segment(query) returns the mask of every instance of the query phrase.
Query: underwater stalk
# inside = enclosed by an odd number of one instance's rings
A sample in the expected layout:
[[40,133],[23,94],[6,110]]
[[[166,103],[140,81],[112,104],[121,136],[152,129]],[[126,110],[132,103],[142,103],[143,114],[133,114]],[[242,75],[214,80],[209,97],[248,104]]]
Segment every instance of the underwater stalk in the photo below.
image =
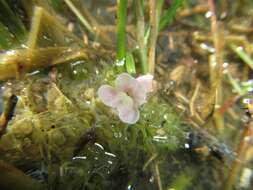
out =
[[232,86],[235,91],[240,95],[242,95],[242,93],[243,95],[242,90],[238,82],[233,78],[229,72],[226,73],[226,74],[228,78],[228,79]]
[[27,43],[27,46],[32,49],[34,49],[36,45],[37,40],[39,32],[42,19],[40,18],[42,18],[43,10],[41,7],[37,7],[37,5],[34,9],[34,14],[32,18],[32,22],[30,32]]
[[[33,49],[35,48],[38,41],[39,31],[40,33],[42,23],[46,23],[50,26],[52,26],[52,31],[54,34],[55,39],[62,44],[66,45],[65,38],[67,36],[68,36],[75,40],[79,46],[83,46],[83,42],[73,33],[68,30],[63,24],[63,23],[54,16],[52,15],[43,8],[38,6],[35,6],[33,14],[33,17],[30,31],[26,45],[31,49]],[[43,17],[43,21],[42,19]]]
[[159,167],[157,161],[155,161],[154,166],[155,174],[158,186],[158,188],[159,190],[163,190],[162,181],[161,180]]
[[70,9],[80,21],[87,30],[93,35],[94,35],[94,31],[92,27],[89,23],[84,17],[81,13],[75,6],[71,1],[72,0],[64,0],[64,1],[68,6]]
[[155,60],[156,48],[156,44],[158,33],[158,23],[161,10],[163,4],[163,0],[149,0],[149,5],[150,9],[149,13],[150,19],[150,23],[151,29],[150,34],[149,49],[148,56],[149,72],[152,74],[154,74],[155,70]]
[[[211,24],[211,31],[213,39],[215,50],[215,64],[211,64],[216,74],[213,78],[214,81],[211,81],[211,92],[215,92],[216,93],[215,98],[215,108],[220,107],[222,103],[222,80],[223,64],[223,60],[224,40],[224,34],[223,25],[222,23],[217,21],[215,8],[215,4],[213,0],[208,0],[208,4],[210,12],[212,13],[210,18]],[[215,112],[214,117],[215,122],[217,128],[222,129],[224,128],[224,119],[220,114],[216,113]]]
[[117,39],[116,46],[116,53],[117,51],[116,57],[119,62],[123,61],[123,65],[125,63],[126,53],[126,46],[127,42],[126,37],[126,31],[127,13],[127,9],[128,1],[126,0],[118,0],[117,15],[117,26],[116,41]]
[[136,34],[136,38],[138,46],[138,54],[141,66],[142,73],[145,74],[148,72],[147,57],[147,48],[145,42],[145,29],[144,10],[144,1],[142,0],[135,0],[133,3],[135,12],[136,26],[136,31],[135,29]]

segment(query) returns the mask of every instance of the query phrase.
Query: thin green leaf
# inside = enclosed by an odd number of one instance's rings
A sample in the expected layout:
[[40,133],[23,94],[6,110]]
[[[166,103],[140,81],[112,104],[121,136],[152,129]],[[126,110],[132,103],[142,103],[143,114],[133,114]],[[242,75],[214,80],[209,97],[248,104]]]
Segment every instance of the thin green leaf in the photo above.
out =
[[242,49],[233,44],[230,44],[229,46],[233,52],[237,54],[253,71],[253,61],[250,57],[250,56],[245,53]]
[[147,73],[148,69],[147,58],[147,43],[145,43],[145,28],[144,9],[144,1],[142,0],[134,0],[133,3],[135,13],[136,27],[136,40],[138,45],[138,49],[137,49],[139,60],[141,65],[141,69],[143,74]]
[[22,22],[19,18],[19,16],[14,14],[14,13],[11,9],[6,1],[2,0],[1,2],[0,0],[0,20],[17,39],[17,41],[18,39],[21,43],[24,38],[24,37],[26,30]]
[[235,91],[239,94],[241,95],[242,94],[242,90],[240,84],[233,78],[229,72],[226,73],[226,74],[230,83]]
[[75,6],[72,2],[71,0],[64,0],[64,1],[68,6],[70,9],[80,21],[83,25],[90,33],[94,35],[94,31],[90,24],[89,23],[81,13]]
[[132,54],[133,53],[127,53],[126,56],[126,69],[129,74],[135,74],[136,73],[135,64],[134,58]]
[[185,0],[173,0],[171,6],[168,10],[167,9],[165,13],[161,18],[159,24],[159,31],[163,30],[165,28],[170,24],[171,24],[172,21],[176,13],[177,9],[181,6],[184,1]]
[[116,36],[117,40],[116,44],[117,54],[117,60],[120,61],[125,60],[126,52],[126,30],[127,12],[127,0],[118,0],[117,18],[117,32]]

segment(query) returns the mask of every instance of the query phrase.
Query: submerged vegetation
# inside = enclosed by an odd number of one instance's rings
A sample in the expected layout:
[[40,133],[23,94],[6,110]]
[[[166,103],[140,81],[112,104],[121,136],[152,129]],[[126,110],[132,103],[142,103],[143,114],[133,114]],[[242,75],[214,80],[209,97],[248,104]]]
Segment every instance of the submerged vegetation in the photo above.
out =
[[[139,190],[143,189],[174,190],[231,189],[251,189],[253,180],[252,123],[253,106],[251,93],[253,85],[251,78],[253,65],[252,53],[253,11],[253,4],[251,0],[237,1],[223,0],[217,1],[185,0],[120,0],[116,1],[90,0],[25,0],[6,0],[0,2],[0,189],[25,189],[29,190],[58,189],[74,190],[113,189]],[[104,96],[104,87],[110,88],[116,94],[124,94],[115,104]],[[148,76],[153,82],[153,90],[147,90],[138,83],[139,78]],[[124,74],[128,79],[120,82],[132,81],[135,85],[126,83],[122,89],[114,85]],[[133,114],[129,120],[122,112],[129,114],[129,103]]]

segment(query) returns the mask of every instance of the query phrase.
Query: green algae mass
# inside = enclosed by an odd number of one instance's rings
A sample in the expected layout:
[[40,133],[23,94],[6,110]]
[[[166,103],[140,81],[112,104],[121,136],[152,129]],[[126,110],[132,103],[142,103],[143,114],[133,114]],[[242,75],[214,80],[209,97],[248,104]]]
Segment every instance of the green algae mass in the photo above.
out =
[[[157,189],[159,183],[166,189],[172,188],[177,189],[202,189],[207,186],[214,190],[222,184],[222,174],[225,170],[224,165],[221,161],[211,156],[198,158],[192,150],[192,140],[189,134],[193,134],[193,128],[182,123],[180,114],[174,108],[168,98],[164,98],[162,92],[158,91],[149,95],[147,102],[140,108],[141,118],[135,125],[128,125],[121,122],[116,114],[99,100],[96,93],[97,89],[103,84],[112,84],[117,75],[116,68],[112,67],[102,61],[95,66],[87,62],[76,62],[69,65],[61,65],[57,67],[57,81],[52,82],[43,71],[22,81],[13,81],[5,84],[5,94],[14,93],[19,96],[18,104],[15,112],[15,116],[8,126],[8,131],[0,140],[1,159],[9,162],[20,168],[29,175],[40,181],[48,189],[131,189]],[[208,142],[202,145],[209,146]],[[216,181],[215,185],[212,181]]]

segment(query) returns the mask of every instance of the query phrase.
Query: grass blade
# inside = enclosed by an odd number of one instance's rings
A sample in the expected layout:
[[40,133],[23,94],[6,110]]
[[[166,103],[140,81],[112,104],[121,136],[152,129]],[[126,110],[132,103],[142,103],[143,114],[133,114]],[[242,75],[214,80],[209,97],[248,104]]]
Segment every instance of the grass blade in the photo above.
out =
[[135,74],[136,72],[134,58],[132,54],[133,53],[127,53],[126,56],[126,69],[129,74]]
[[249,55],[248,55],[241,49],[235,45],[234,44],[230,44],[229,46],[233,52],[237,54],[253,71],[253,61],[250,57]]
[[133,4],[134,6],[135,15],[136,25],[136,38],[138,46],[138,48],[137,50],[139,59],[141,66],[142,73],[144,74],[148,72],[147,57],[147,47],[145,41],[145,29],[144,10],[144,1],[142,0],[134,0]]
[[83,25],[90,33],[94,35],[94,31],[90,24],[89,23],[84,17],[81,13],[74,5],[71,1],[72,0],[64,0],[64,1],[68,6],[70,9],[80,21]]
[[116,53],[117,51],[116,57],[118,61],[125,61],[126,53],[126,30],[127,12],[127,0],[118,0],[117,18],[117,29],[116,40],[117,38],[116,47]]
[[184,0],[173,0],[171,6],[165,13],[160,20],[159,25],[159,31],[160,31],[167,27],[172,21],[176,13],[176,11],[182,4]]
[[5,25],[12,34],[13,34],[21,43],[24,38],[26,31],[26,30],[22,22],[18,17],[18,16],[14,14],[14,13],[11,9],[6,1],[0,1],[0,22]]

